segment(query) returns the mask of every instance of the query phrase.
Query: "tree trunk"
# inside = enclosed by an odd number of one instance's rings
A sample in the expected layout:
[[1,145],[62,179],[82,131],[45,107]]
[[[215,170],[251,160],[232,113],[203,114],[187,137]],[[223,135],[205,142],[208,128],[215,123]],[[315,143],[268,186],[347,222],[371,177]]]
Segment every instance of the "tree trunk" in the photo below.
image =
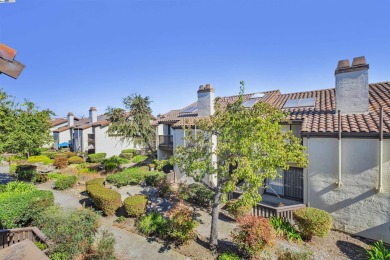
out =
[[212,218],[211,227],[210,240],[209,245],[211,250],[216,250],[218,245],[218,226],[219,212],[219,208],[221,200],[222,195],[221,191],[221,187],[219,183],[218,183],[215,189],[215,193],[214,202],[212,206]]

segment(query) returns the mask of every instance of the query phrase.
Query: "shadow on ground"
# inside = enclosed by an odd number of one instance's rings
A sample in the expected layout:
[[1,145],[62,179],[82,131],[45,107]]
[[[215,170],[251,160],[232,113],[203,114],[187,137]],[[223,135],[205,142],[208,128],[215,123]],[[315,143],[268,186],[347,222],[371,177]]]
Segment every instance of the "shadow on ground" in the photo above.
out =
[[15,178],[8,174],[0,173],[0,184],[7,184],[7,183],[15,180]]
[[362,259],[362,260],[367,259],[367,254],[364,248],[355,244],[345,241],[339,240],[336,243],[336,244],[343,253],[348,256],[349,259],[359,260]]

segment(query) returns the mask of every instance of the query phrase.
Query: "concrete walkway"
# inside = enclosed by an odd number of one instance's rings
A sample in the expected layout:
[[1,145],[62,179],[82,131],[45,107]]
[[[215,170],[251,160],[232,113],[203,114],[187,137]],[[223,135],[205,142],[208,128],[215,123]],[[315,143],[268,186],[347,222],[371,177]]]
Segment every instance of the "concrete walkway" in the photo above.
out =
[[37,188],[41,190],[49,190],[53,192],[54,196],[54,203],[59,205],[64,208],[69,209],[78,209],[82,207],[82,206],[77,198],[74,197],[61,191],[53,190],[50,188],[49,183],[44,183],[37,185]]

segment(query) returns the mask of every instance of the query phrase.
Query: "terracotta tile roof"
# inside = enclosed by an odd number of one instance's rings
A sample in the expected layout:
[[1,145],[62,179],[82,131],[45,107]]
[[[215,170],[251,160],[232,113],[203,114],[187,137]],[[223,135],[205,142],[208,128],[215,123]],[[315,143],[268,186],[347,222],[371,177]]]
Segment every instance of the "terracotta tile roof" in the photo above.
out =
[[25,66],[19,62],[14,59],[16,55],[16,50],[13,49],[1,43],[0,44],[0,74],[3,73],[9,76],[14,78],[18,78]]
[[[196,111],[193,113],[180,114],[180,112],[188,108],[197,106],[197,102],[195,102],[181,109],[176,110],[172,110],[169,112],[160,116],[161,117],[157,119],[159,123],[172,123],[174,127],[180,128],[180,127],[188,125],[194,125],[195,120],[199,117]],[[264,93],[264,97],[261,98],[261,101],[266,102],[273,102],[280,92],[278,91],[273,91],[259,92],[247,94],[244,95],[244,101],[246,101],[255,94],[260,93]],[[218,99],[218,104],[224,106],[237,100],[240,95],[236,95],[232,96],[220,97],[215,98]]]
[[53,118],[51,121],[51,126],[53,127],[67,122],[67,119],[65,118]]
[[[335,94],[335,88],[330,89],[284,94],[279,95],[273,103],[274,106],[280,108],[289,114],[288,119],[302,121],[302,127],[301,131],[304,133],[338,133],[338,116],[336,111]],[[390,133],[390,82],[383,82],[381,83],[369,84],[369,114],[357,114],[341,115],[342,133],[379,133],[379,116],[380,106],[382,106],[384,111],[384,122],[383,129],[385,133]],[[303,108],[283,109],[283,106],[288,99],[310,98],[316,97],[315,106],[311,108]]]
[[61,127],[53,131],[54,132],[61,132],[71,129],[69,128],[76,129],[87,129],[93,126],[105,126],[109,124],[109,123],[107,120],[107,116],[105,115],[101,115],[97,117],[97,122],[93,123],[91,121],[89,117],[87,118],[78,119],[74,124],[72,127],[66,126]]

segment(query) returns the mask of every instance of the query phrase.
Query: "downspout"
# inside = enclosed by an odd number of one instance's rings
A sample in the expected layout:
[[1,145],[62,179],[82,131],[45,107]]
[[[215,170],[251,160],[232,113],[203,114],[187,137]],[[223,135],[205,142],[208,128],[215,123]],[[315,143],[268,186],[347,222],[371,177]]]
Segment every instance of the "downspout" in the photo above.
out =
[[[306,178],[307,183],[306,187],[307,185],[307,207],[310,207],[310,188],[309,171],[309,167],[310,163],[308,163],[307,168],[307,174]],[[307,153],[309,157],[310,138],[310,134],[308,134],[307,139]]]
[[342,111],[338,110],[338,177],[337,186],[340,187],[342,186],[342,180],[341,176],[342,170],[342,154],[341,137],[342,130],[341,117],[341,112]]
[[382,192],[383,174],[383,108],[381,105],[380,110],[380,125],[379,144],[379,183],[377,191],[381,193]]

